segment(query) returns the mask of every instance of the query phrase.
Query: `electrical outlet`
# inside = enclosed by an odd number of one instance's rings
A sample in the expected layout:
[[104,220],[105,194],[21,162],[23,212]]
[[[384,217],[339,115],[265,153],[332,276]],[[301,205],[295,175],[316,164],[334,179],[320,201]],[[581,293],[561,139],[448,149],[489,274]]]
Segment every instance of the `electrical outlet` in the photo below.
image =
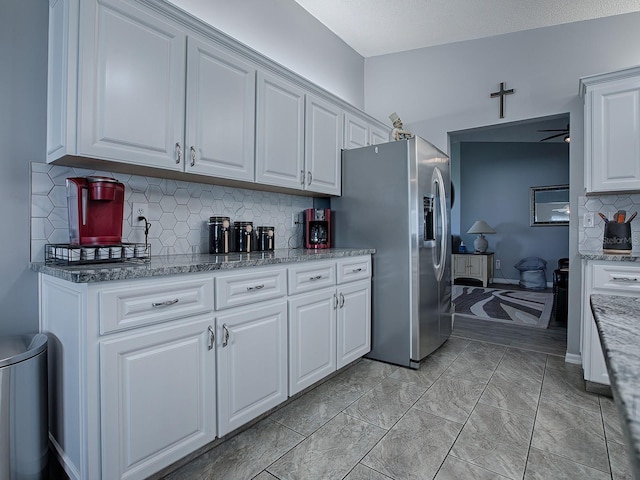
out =
[[298,223],[298,213],[294,212],[292,212],[291,223],[291,227],[296,227]]
[[144,228],[145,224],[144,220],[138,220],[139,217],[142,216],[148,219],[148,204],[144,203],[133,203],[132,205],[131,226],[134,228]]
[[501,261],[500,259],[496,259],[495,262],[495,266],[496,270],[500,270],[501,268]]
[[594,213],[592,212],[588,212],[584,214],[583,222],[583,226],[586,227],[593,227],[594,225]]

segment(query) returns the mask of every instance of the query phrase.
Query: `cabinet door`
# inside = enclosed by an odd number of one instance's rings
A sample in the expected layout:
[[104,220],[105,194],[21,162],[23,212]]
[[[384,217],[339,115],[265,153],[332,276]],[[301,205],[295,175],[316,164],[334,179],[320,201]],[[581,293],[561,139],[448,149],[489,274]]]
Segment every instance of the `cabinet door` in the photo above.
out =
[[[607,192],[640,189],[640,77],[613,81],[593,88],[587,99],[587,111],[585,117],[585,145],[587,188],[594,192]],[[589,172],[592,178],[589,183]]]
[[184,33],[165,19],[147,10],[142,10],[133,3],[119,0],[84,1],[81,8],[79,120],[79,155],[182,171],[183,166],[178,156],[178,146],[183,143],[186,40]]
[[263,72],[258,72],[257,77],[256,132],[256,182],[266,184],[299,189],[304,189],[304,166],[304,91],[294,85]]
[[370,126],[369,143],[371,145],[376,145],[389,142],[390,131],[382,129],[376,126],[372,125]]
[[216,320],[218,367],[218,427],[219,437],[226,434],[284,401],[287,397],[287,304],[285,300],[230,310],[228,314],[218,316]]
[[341,174],[342,124],[342,110],[337,106],[308,94],[306,99],[305,150],[306,179],[305,188],[314,192],[335,195],[341,195]]
[[209,314],[196,317],[192,320],[158,328],[153,328],[100,342],[102,430],[102,477],[111,479],[120,478],[145,478],[214,439],[216,435],[215,357],[213,337],[213,316]]
[[468,276],[467,260],[466,255],[459,255],[453,254],[453,260],[454,278],[463,277]]
[[192,37],[188,38],[187,78],[186,148],[187,152],[186,171],[219,177],[250,181],[254,180],[255,85],[256,67]]
[[296,295],[289,300],[289,396],[297,393],[328,375],[336,370],[336,315],[337,299],[335,289],[331,288],[310,294]]
[[337,341],[337,369],[344,366],[369,352],[371,340],[371,281],[364,281],[345,285],[339,287],[338,292]]
[[344,149],[350,149],[363,147],[369,145],[369,130],[366,122],[357,117],[347,113],[345,114],[344,127],[345,132],[344,135]]
[[484,256],[468,255],[466,256],[467,266],[468,270],[467,275],[473,278],[484,278],[483,272],[486,259]]

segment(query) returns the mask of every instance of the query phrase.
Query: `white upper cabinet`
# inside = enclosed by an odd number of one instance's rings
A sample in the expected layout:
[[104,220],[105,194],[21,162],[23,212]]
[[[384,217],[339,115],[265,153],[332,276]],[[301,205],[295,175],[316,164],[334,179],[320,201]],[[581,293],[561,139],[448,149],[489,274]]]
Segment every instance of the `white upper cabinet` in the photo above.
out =
[[307,93],[302,89],[291,83],[264,72],[258,72],[257,100],[256,167],[256,181],[260,183],[326,194],[340,195],[340,160],[342,140],[342,112],[339,107]]
[[82,1],[80,9],[80,49],[78,107],[78,154],[96,158],[114,160],[175,170],[183,170],[177,151],[183,140],[184,118],[184,93],[186,50],[186,35],[180,29],[154,13],[137,7],[134,3],[117,0]]
[[254,181],[255,95],[256,67],[192,37],[188,38],[186,140],[187,151],[186,171],[220,177],[250,181]]
[[[133,2],[120,0],[88,0],[82,2],[59,0],[51,12],[49,61],[48,162],[67,154],[131,164],[252,182],[254,178],[255,92],[256,67],[213,44],[196,37],[167,17]],[[77,75],[79,80],[75,92],[66,87],[66,83]],[[71,32],[75,30],[80,41],[75,46]],[[77,107],[77,122],[72,119]]]
[[256,136],[256,181],[265,184],[300,189],[304,188],[304,122],[305,92],[300,88],[275,76],[262,72],[258,72],[256,120],[257,131]]
[[357,117],[347,113],[345,116],[344,126],[345,124],[344,143],[344,149],[350,149],[364,147],[369,145],[369,131],[367,122]]
[[609,74],[588,77],[581,80],[581,92],[584,96],[585,106],[585,185],[587,193],[627,191],[640,191],[640,68],[635,68]]
[[372,124],[371,124],[369,128],[369,136],[371,145],[376,145],[389,142],[390,140],[390,129],[386,129],[378,127]]
[[341,157],[342,135],[342,110],[335,105],[308,94],[306,98],[305,155],[306,172],[305,177],[305,189],[320,193],[335,195],[341,195]]
[[389,142],[389,132],[378,126],[350,113],[346,113],[344,121],[344,149],[350,149],[385,143]]
[[341,183],[340,159],[345,137],[345,111],[357,122],[363,122],[364,132],[354,123],[347,132],[351,143],[375,144],[387,141],[387,133],[373,120],[307,81],[163,0],[51,0],[49,16],[48,86],[47,97],[47,161],[82,167],[91,166],[91,158],[112,163],[113,170],[131,173],[158,175],[161,170],[170,178],[189,178],[176,172],[236,181],[246,185],[260,184],[324,195],[340,195]]

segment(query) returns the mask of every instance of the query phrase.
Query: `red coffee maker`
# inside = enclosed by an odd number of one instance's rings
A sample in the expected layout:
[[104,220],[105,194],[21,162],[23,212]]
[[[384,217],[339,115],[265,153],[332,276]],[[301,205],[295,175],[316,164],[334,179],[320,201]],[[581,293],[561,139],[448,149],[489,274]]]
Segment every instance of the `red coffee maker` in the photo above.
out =
[[124,200],[124,185],[113,178],[108,177],[90,176],[88,177],[66,178],[69,225],[70,245],[100,245],[119,244],[122,240]]
[[331,209],[312,209],[303,210],[304,220],[304,244],[306,249],[319,249],[330,248],[331,224]]

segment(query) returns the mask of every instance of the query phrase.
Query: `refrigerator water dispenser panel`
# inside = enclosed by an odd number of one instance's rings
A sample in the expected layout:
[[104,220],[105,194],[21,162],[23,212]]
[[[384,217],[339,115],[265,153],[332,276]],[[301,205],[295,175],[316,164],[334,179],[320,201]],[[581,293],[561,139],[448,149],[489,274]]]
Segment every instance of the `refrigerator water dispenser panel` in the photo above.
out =
[[426,244],[430,245],[434,243],[436,239],[435,237],[434,220],[434,195],[429,194],[423,197],[423,229],[424,233],[423,240]]

